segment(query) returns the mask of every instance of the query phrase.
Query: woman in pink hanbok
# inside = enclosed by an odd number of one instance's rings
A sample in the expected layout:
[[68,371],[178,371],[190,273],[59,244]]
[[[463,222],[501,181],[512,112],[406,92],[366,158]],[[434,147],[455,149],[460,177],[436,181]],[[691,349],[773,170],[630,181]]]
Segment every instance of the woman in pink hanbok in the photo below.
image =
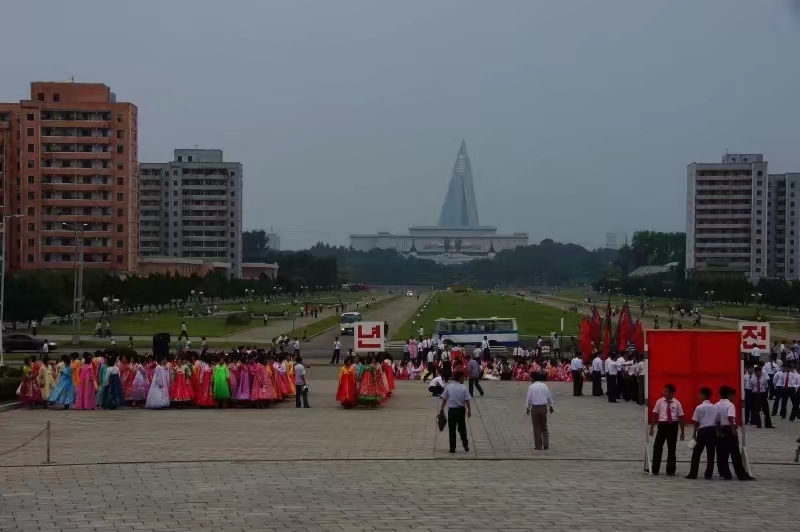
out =
[[266,358],[263,354],[258,356],[256,363],[251,364],[252,372],[251,400],[260,406],[264,403],[269,402],[276,401],[280,399],[279,393],[269,375],[269,370],[265,364]]
[[252,363],[243,360],[238,369],[236,385],[233,389],[233,394],[232,399],[236,401],[250,401],[251,389],[251,373],[250,371]]
[[96,392],[98,388],[95,372],[92,362],[92,356],[88,353],[84,355],[84,363],[78,368],[78,384],[75,402],[72,409],[81,410],[85,409],[92,410],[96,408]]
[[132,406],[142,406],[146,400],[150,385],[147,369],[134,358],[129,367],[129,372],[133,373],[133,379],[129,388],[126,392],[126,400],[130,401]]

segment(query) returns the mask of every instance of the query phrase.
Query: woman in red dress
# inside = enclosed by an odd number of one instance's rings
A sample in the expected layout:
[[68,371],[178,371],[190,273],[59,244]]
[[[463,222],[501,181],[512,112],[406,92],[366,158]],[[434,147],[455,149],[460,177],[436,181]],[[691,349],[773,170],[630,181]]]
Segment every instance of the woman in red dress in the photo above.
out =
[[180,403],[187,404],[194,399],[194,393],[191,384],[191,370],[189,365],[184,363],[179,357],[173,367],[173,380],[170,389],[170,400],[171,404],[176,403]]
[[387,387],[387,396],[391,395],[395,387],[395,382],[394,371],[391,356],[386,354],[382,364],[384,364],[382,368],[384,373],[386,377]]
[[196,370],[197,376],[197,393],[195,397],[195,405],[199,407],[216,407],[217,403],[214,398],[212,393],[213,385],[213,366],[211,363],[213,360],[213,355],[207,353],[202,361]]
[[347,357],[344,361],[344,365],[339,372],[339,381],[336,398],[344,408],[351,408],[357,404],[356,383],[356,370],[352,363],[353,361],[351,357]]

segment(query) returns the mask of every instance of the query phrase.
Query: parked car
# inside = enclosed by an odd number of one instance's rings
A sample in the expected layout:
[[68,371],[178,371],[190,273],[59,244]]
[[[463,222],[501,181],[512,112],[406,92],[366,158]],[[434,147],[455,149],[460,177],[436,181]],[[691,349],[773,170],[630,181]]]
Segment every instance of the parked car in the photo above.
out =
[[[19,351],[34,352],[40,352],[45,342],[44,339],[25,333],[5,333],[2,337],[3,347],[5,352]],[[53,350],[56,346],[56,342],[48,341],[49,350]]]

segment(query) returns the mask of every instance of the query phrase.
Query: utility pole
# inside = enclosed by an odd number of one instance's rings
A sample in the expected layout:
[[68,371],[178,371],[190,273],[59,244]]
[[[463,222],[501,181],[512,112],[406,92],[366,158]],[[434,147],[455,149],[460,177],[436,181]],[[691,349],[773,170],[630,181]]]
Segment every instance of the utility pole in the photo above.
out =
[[80,341],[80,332],[82,308],[83,278],[83,238],[87,224],[79,224],[71,225],[66,223],[62,223],[62,227],[72,230],[75,237],[76,257],[74,276],[73,301],[72,343],[72,345],[79,345]]

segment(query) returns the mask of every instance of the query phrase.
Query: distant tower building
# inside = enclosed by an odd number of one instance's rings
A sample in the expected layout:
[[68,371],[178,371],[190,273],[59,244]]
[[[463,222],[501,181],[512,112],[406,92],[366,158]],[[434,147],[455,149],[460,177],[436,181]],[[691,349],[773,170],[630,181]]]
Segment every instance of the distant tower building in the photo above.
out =
[[475,228],[479,227],[479,223],[471,167],[466,148],[466,143],[463,139],[460,147],[450,180],[448,190],[441,211],[438,226],[443,227],[466,227]]
[[617,233],[613,232],[607,232],[605,242],[605,248],[610,249],[617,249]]

